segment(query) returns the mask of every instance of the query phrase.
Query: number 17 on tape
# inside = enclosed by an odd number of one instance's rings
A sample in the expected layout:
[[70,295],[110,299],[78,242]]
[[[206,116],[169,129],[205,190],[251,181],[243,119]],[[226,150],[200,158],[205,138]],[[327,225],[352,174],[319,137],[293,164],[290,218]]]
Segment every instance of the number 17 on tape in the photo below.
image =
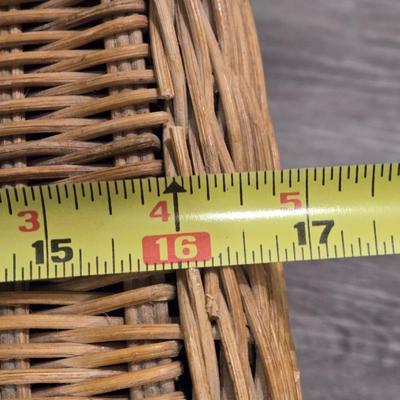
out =
[[210,235],[206,232],[197,232],[193,233],[182,233],[161,235],[149,236],[144,237],[142,241],[143,259],[146,264],[153,264],[172,263],[198,261],[206,261],[210,260],[212,256]]

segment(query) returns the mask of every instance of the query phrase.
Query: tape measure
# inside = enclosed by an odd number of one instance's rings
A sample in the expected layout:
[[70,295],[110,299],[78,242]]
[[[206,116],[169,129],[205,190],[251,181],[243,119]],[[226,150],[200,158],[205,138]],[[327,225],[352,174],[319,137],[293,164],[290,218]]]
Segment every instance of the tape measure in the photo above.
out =
[[8,187],[0,190],[0,228],[0,282],[136,272],[160,271],[184,268],[234,266],[271,262],[383,255],[400,253],[400,163],[269,171],[170,178],[155,178],[14,188]]

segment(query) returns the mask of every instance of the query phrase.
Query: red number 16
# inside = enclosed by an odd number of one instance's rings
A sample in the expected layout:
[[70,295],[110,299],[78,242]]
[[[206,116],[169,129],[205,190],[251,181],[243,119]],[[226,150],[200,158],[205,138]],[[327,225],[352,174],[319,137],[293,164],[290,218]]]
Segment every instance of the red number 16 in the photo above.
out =
[[205,232],[196,232],[192,233],[183,233],[148,236],[144,237],[142,242],[144,262],[150,264],[158,264],[168,262],[172,263],[186,261],[205,261],[211,259],[211,242],[210,235]]

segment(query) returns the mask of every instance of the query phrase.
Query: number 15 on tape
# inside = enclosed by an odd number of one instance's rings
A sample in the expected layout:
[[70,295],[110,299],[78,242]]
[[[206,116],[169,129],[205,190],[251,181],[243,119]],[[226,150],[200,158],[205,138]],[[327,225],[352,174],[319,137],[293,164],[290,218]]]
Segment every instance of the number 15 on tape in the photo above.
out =
[[161,235],[149,236],[144,237],[142,241],[143,256],[145,264],[154,264],[173,263],[197,261],[207,261],[211,259],[212,255],[210,234],[206,232],[197,232],[193,233],[182,233]]

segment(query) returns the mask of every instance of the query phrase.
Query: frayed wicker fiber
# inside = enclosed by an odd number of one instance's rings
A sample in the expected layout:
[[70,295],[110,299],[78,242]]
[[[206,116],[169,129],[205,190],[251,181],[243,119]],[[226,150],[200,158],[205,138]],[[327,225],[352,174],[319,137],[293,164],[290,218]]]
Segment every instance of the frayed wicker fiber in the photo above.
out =
[[[77,182],[163,175],[182,175],[278,168],[279,162],[273,128],[269,116],[261,57],[249,0],[0,0],[0,183],[15,185],[46,184],[54,181]],[[288,319],[283,268],[281,263],[261,266],[202,271],[196,270],[165,274],[132,274],[59,280],[0,286],[0,399],[88,399],[217,400],[248,399],[301,400],[299,375]]]

